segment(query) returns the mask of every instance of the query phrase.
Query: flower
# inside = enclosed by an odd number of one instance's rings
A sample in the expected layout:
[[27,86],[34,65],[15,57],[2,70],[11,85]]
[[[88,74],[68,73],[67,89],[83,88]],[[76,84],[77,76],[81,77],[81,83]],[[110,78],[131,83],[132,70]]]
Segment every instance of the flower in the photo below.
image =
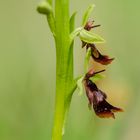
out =
[[[115,58],[109,58],[109,56],[107,55],[102,55],[97,49],[95,45],[96,44],[85,43],[87,42],[82,41],[82,48],[85,47],[86,47],[87,50],[90,46],[91,50],[91,55],[94,60],[99,63],[103,65],[107,65],[111,63],[114,59]],[[95,21],[88,21],[84,27],[85,30],[89,31],[93,28],[101,26],[99,25],[94,25],[93,22]]]
[[[89,20],[84,27],[85,30],[89,31],[94,28],[97,27],[102,26],[98,24],[99,25],[94,25],[94,23],[93,25],[94,21]],[[82,41],[82,48],[86,46],[88,44],[86,42]]]
[[97,49],[95,45],[96,44],[87,44],[87,48],[89,48],[90,46],[91,50],[91,55],[93,59],[97,62],[102,64],[103,65],[107,65],[111,63],[114,59],[115,58],[108,58],[110,57],[106,55],[102,55]]
[[98,73],[100,72],[95,72],[92,70],[90,70],[86,75],[84,79],[84,85],[86,92],[87,97],[89,101],[89,106],[93,106],[93,108],[97,116],[99,116],[101,118],[111,118],[109,117],[115,118],[115,117],[114,113],[117,112],[122,112],[123,110],[121,108],[115,107],[110,104],[106,101],[107,97],[107,96],[104,92],[99,89],[98,88],[95,83],[92,82],[89,78],[93,76],[97,73]]

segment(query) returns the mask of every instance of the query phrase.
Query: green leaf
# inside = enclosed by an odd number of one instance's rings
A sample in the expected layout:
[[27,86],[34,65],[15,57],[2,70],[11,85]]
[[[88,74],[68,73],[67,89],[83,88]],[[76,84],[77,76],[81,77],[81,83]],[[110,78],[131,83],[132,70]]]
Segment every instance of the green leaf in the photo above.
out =
[[94,4],[92,5],[90,5],[86,11],[83,17],[82,26],[85,26],[86,22],[88,21],[89,17],[95,6]]
[[75,24],[75,17],[77,13],[78,12],[74,12],[70,18],[70,33],[74,30]]
[[94,82],[96,82],[106,77],[104,76],[106,75],[97,74],[95,75],[91,78],[90,79]]
[[79,90],[79,95],[82,95],[84,91],[83,84],[83,82],[84,76],[80,78],[77,80],[77,87]]
[[91,32],[84,29],[82,30],[81,30],[79,35],[81,40],[87,43],[92,43],[90,44],[95,43],[104,43],[105,41],[103,38],[96,34]]
[[[68,71],[74,71],[73,70],[73,51],[74,41],[73,39],[70,45],[69,53],[68,64]],[[71,33],[75,28],[75,17],[77,12],[74,12],[70,18],[69,20],[69,24],[70,28],[69,26],[70,30],[69,28],[70,32]],[[73,77],[73,72],[71,76],[70,75],[68,76]],[[70,72],[70,73],[71,73],[72,72]]]

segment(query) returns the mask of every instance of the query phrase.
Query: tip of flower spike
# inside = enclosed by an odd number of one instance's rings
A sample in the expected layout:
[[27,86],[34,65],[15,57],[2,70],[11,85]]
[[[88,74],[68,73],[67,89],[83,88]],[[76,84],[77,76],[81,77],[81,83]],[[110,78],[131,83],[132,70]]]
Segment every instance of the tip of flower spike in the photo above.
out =
[[46,1],[44,1],[40,3],[37,8],[37,11],[42,14],[48,14],[52,12],[52,8],[50,4]]

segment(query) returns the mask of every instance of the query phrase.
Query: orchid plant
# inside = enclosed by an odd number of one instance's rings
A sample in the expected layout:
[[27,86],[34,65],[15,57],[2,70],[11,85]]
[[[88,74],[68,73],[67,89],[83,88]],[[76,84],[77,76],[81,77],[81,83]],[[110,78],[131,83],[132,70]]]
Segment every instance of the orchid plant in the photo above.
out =
[[[80,93],[84,92],[83,86],[85,89],[86,93],[89,103],[90,108],[92,105],[94,112],[95,110],[96,115],[102,118],[111,117],[115,119],[114,112],[121,112],[122,109],[115,107],[111,105],[106,101],[107,95],[96,86],[95,81],[101,79],[103,76],[99,73],[105,70],[97,71],[97,73],[93,67],[89,69],[89,62],[90,56],[95,61],[103,65],[107,65],[111,63],[115,58],[110,58],[106,55],[102,55],[97,48],[95,44],[104,43],[104,39],[95,33],[91,32],[91,28],[92,29],[101,25],[94,25],[94,21],[89,20],[90,15],[93,10],[95,6],[93,5],[89,6],[85,13],[84,13],[81,26],[75,29],[75,21],[76,11],[69,17],[69,0],[55,0],[54,5],[52,0],[46,0],[39,4],[37,8],[38,12],[45,15],[47,18],[48,24],[54,38],[56,50],[56,86],[55,107],[54,122],[52,134],[52,140],[61,140],[64,133],[65,124],[66,120],[68,114],[73,93],[78,88]],[[73,58],[73,53],[74,41],[75,37],[79,37],[82,43],[81,48],[86,48],[85,65],[85,73],[77,78],[74,77]]]

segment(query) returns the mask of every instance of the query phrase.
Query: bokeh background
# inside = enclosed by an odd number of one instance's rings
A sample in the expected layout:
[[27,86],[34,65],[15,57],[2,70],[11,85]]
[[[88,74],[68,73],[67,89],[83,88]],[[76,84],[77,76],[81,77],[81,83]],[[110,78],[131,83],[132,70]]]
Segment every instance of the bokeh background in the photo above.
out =
[[[40,0],[0,0],[0,140],[51,140],[51,132],[53,121],[55,86],[55,49],[52,36],[48,27],[45,16],[39,15],[36,11],[36,7]],[[87,105],[88,103],[85,95],[79,96],[76,91],[73,97],[65,133],[64,140],[125,140],[140,139],[140,83],[139,79],[140,63],[140,41],[139,37],[140,31],[140,1],[138,0],[70,0],[71,5],[70,7],[71,13],[76,10],[78,13],[76,19],[76,26],[80,25],[83,12],[90,4],[94,3],[96,7],[91,17],[93,17],[97,24],[102,24],[102,26],[94,31],[103,36],[106,40],[106,44],[98,46],[101,51],[115,57],[115,61],[111,65],[107,66],[107,72],[105,72],[106,77],[98,83],[98,86],[107,93],[108,99],[112,104],[123,108],[126,112],[116,114],[116,119],[101,119],[95,116],[94,112],[90,111]],[[80,42],[77,38],[75,46],[75,75],[78,76],[83,73],[83,65],[85,50],[81,48]],[[101,65],[97,65],[97,69],[102,69]]]

